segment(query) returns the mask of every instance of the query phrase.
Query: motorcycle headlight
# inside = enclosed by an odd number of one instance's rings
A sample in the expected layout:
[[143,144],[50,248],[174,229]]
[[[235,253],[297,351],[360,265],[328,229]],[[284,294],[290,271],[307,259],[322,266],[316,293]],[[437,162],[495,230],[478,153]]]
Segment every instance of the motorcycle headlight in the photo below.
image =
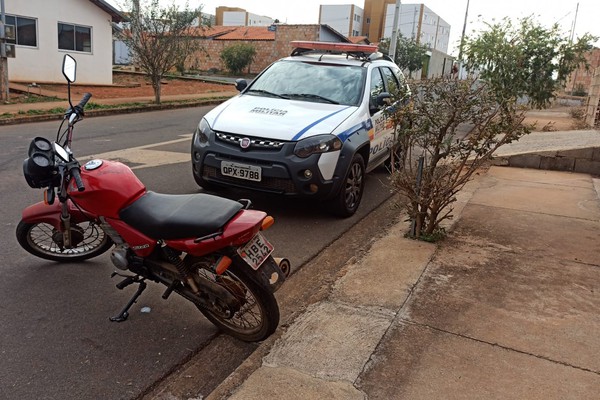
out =
[[194,134],[196,136],[198,143],[202,145],[206,145],[208,142],[210,134],[211,135],[214,133],[210,127],[207,121],[203,118],[200,122]]
[[295,155],[302,158],[306,158],[313,154],[316,154],[340,150],[342,146],[342,142],[339,138],[333,135],[320,135],[301,140],[296,145],[294,151]]

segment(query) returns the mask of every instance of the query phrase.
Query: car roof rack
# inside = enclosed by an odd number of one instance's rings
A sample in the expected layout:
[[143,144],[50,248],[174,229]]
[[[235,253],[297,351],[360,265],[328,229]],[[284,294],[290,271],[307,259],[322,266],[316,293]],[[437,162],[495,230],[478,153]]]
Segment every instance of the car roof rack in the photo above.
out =
[[378,52],[378,47],[375,45],[359,44],[336,42],[303,41],[302,41],[291,41],[291,43],[294,48],[290,56],[298,56],[311,53],[315,54],[344,54],[367,61],[372,61],[376,59],[385,58],[382,54]]

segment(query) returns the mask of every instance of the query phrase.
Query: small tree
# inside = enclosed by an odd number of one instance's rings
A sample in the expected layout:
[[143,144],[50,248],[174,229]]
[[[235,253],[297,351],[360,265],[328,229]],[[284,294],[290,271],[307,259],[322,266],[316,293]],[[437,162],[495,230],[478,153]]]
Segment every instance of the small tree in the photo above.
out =
[[241,73],[243,69],[249,66],[254,59],[256,52],[255,47],[250,44],[242,43],[238,43],[225,48],[223,50],[220,55],[221,60],[223,61],[226,67],[232,74],[237,75]]
[[411,106],[404,107],[390,115],[398,133],[398,144],[402,150],[396,164],[399,168],[392,175],[393,186],[408,199],[407,212],[415,224],[411,236],[422,239],[434,238],[442,221],[452,217],[452,203],[456,201],[456,195],[497,148],[516,139],[529,132],[528,127],[521,125],[525,111],[518,109],[514,100],[500,104],[490,86],[474,80],[458,80],[438,78],[433,80],[416,82],[411,85]]
[[198,49],[198,43],[193,37],[193,22],[200,14],[201,8],[190,10],[187,3],[182,11],[173,3],[166,8],[160,8],[158,0],[138,1],[140,0],[126,0],[126,4],[130,11],[130,29],[121,33],[120,37],[128,47],[136,64],[148,75],[154,91],[156,104],[160,104],[161,90],[161,80],[168,71],[176,67],[181,68],[188,56]]
[[539,24],[531,17],[520,19],[518,26],[514,26],[510,20],[506,19],[494,24],[487,24],[487,29],[480,32],[478,36],[465,38],[464,53],[466,60],[466,68],[472,72],[479,73],[481,78],[489,82],[493,90],[503,98],[523,98],[534,107],[544,108],[549,105],[557,89],[564,86],[569,75],[581,64],[586,64],[584,53],[592,48],[591,43],[598,38],[587,33],[574,42],[561,33],[557,24],[548,29]]
[[[409,70],[409,76],[411,76],[413,72],[417,71],[423,67],[423,61],[428,49],[427,46],[419,44],[413,39],[398,35],[395,58],[394,62],[403,70]],[[384,38],[378,45],[380,51],[389,54],[390,39]]]

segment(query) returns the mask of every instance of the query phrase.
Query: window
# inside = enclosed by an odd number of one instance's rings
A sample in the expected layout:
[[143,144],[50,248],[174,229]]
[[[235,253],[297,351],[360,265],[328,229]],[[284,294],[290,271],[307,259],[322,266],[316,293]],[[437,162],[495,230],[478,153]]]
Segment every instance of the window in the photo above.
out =
[[91,52],[91,28],[77,25],[58,23],[58,47],[62,50],[68,50],[84,52]]
[[400,86],[398,82],[397,78],[390,68],[386,67],[382,67],[381,69],[385,77],[387,89],[388,92],[394,96],[398,94]]
[[7,42],[23,46],[37,47],[37,20],[32,18],[20,17],[16,16],[6,15],[6,24],[13,25],[15,26],[16,35],[16,39]]
[[372,115],[377,108],[376,103],[377,96],[384,91],[384,82],[380,72],[378,68],[374,68],[371,73],[370,97],[370,104],[371,113]]

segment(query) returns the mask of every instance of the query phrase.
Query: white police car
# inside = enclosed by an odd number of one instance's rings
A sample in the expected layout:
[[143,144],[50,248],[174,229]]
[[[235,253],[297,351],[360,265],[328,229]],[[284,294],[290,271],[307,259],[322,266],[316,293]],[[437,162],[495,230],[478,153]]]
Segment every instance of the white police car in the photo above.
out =
[[243,80],[237,80],[236,86],[241,93],[207,113],[200,122],[193,136],[192,147],[193,176],[199,185],[206,188],[222,185],[327,201],[339,216],[352,216],[357,209],[363,196],[365,174],[389,158],[389,149],[393,142],[393,129],[382,110],[399,88],[407,88],[402,72],[389,58],[377,53],[377,46],[319,42],[291,42],[295,49],[291,56],[277,61],[267,68],[249,84]]

